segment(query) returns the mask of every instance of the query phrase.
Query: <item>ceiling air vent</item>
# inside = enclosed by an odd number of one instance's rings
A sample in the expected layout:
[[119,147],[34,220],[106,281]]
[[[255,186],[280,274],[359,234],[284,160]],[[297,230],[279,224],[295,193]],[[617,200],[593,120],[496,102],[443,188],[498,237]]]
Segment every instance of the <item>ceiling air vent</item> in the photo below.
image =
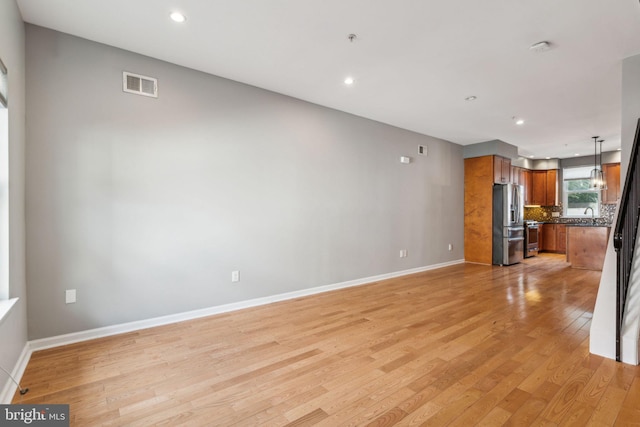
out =
[[123,91],[130,93],[157,98],[157,79],[132,73],[124,71],[123,74]]

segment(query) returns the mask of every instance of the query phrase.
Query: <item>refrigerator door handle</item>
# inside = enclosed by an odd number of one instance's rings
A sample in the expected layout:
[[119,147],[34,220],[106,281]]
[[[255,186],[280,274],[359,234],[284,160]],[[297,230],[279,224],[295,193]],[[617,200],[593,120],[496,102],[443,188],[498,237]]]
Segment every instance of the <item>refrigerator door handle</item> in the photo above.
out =
[[516,222],[519,223],[520,214],[520,210],[519,201],[520,201],[519,194],[519,186],[515,185],[517,186],[514,186],[515,190],[516,200],[516,211],[517,217]]
[[514,187],[515,191],[515,196],[516,196],[515,200],[516,208],[516,223],[520,223],[521,214],[520,213],[520,208],[521,210],[520,203],[520,189],[519,185],[515,185]]

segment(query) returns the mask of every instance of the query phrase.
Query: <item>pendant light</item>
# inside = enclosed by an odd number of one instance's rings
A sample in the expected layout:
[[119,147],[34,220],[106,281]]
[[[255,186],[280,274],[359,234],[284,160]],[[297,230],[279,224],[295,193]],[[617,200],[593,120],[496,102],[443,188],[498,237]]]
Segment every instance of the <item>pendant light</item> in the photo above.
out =
[[608,187],[607,186],[606,176],[602,167],[602,144],[605,140],[601,139],[598,141],[600,144],[600,168],[601,174],[600,189],[605,191]]
[[590,174],[590,182],[589,187],[593,189],[601,189],[602,184],[604,180],[603,179],[603,175],[602,170],[598,168],[597,161],[597,153],[598,135],[593,137],[594,141],[594,167]]

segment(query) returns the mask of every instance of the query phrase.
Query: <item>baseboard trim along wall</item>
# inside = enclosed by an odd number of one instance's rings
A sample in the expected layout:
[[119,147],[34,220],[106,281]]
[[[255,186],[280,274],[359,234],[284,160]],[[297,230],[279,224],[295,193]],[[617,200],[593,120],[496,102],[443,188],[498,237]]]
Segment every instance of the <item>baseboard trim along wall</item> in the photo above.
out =
[[[25,345],[15,366],[11,373],[14,379],[19,382],[26,369],[32,353],[29,342],[28,341]],[[9,377],[7,379],[0,395],[0,404],[10,404],[13,397],[18,387]],[[28,387],[21,385],[23,389]],[[3,372],[2,375],[6,376]]]
[[138,321],[115,325],[30,341],[29,344],[31,351],[36,351],[108,336],[195,319],[209,316],[273,303],[345,288],[351,287],[422,272],[457,264],[464,263],[463,259],[448,262],[358,279],[286,293],[217,306]]
[[[395,272],[328,285],[244,301],[148,319],[56,336],[29,341],[26,345],[13,371],[15,380],[20,381],[33,352],[56,347],[99,338],[185,321],[268,304],[350,287],[358,286],[389,279],[436,269],[458,264],[464,263],[463,259],[438,264]],[[10,403],[17,387],[9,378],[0,397],[1,403]],[[28,388],[28,384],[20,384],[24,388]]]

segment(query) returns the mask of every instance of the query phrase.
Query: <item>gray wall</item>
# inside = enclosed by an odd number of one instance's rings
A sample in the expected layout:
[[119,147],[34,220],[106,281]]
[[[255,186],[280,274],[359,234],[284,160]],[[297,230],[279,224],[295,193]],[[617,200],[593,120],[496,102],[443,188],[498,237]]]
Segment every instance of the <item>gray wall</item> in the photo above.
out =
[[[27,235],[29,299],[29,337],[34,339],[309,288],[463,259],[463,160],[460,146],[252,87],[27,24]],[[159,78],[159,99],[122,93],[122,70]],[[77,289],[77,304],[64,304],[64,289]],[[241,282],[230,283],[231,270],[240,270]],[[428,157],[417,155],[418,145],[428,145]],[[400,155],[414,158],[409,165],[399,163]],[[399,249],[408,249],[408,258],[399,258]]]
[[640,115],[640,55],[636,55],[623,60],[622,81],[622,111],[621,146],[622,150],[621,169],[621,181],[624,182],[638,122]]
[[[559,160],[561,164],[560,167],[563,168],[575,167],[588,166],[594,166],[594,156],[587,156],[573,157]],[[598,153],[598,160],[595,162],[599,163],[601,158],[601,164],[612,163],[621,163],[621,151],[612,151],[610,152],[603,152],[601,157]]]
[[463,149],[463,158],[471,158],[489,155],[497,155],[512,159],[518,159],[518,147],[504,142],[500,140],[492,140],[464,146]]
[[[9,272],[9,298],[20,298],[13,309],[0,325],[0,365],[9,371],[13,369],[27,341],[25,266],[24,195],[25,96],[25,77],[24,64],[25,44],[24,27],[17,6],[13,0],[0,1],[0,56],[8,69],[9,83],[9,196],[9,221],[8,228],[10,239],[8,248]],[[0,391],[7,378],[0,371]],[[6,195],[2,193],[2,203],[6,202]],[[2,260],[6,259],[3,253]],[[5,251],[3,246],[0,250]]]
[[561,160],[556,158],[551,159],[536,159],[532,161],[532,166],[533,164],[532,170],[539,170],[558,169],[562,168],[560,167]]

